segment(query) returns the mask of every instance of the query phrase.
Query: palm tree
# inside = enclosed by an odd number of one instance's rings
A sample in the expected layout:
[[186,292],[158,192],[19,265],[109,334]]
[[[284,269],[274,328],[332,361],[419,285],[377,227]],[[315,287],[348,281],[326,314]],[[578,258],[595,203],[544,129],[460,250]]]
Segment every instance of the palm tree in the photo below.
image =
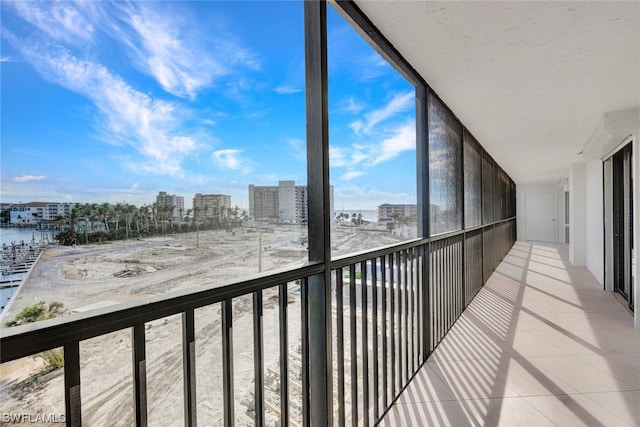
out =
[[113,212],[113,217],[115,220],[115,226],[116,238],[118,235],[120,216],[123,210],[123,207],[121,203],[117,203],[114,207]]
[[142,205],[139,210],[141,216],[145,221],[145,226],[146,232],[148,235],[149,231],[149,213],[150,207],[147,205]]
[[81,213],[81,208],[77,207],[74,206],[71,210],[66,216],[66,220],[68,221],[70,228],[71,231],[76,232],[76,229],[79,217]]
[[158,232],[158,220],[159,206],[157,203],[153,203],[151,206],[151,210],[153,219],[154,221],[156,233]]
[[191,215],[193,214],[193,209],[187,209],[185,217],[186,221],[187,223],[191,217],[192,219]]
[[126,235],[126,239],[130,239],[130,235],[131,225],[133,219],[133,215],[136,209],[135,205],[133,205],[125,204],[123,208],[123,212],[125,215],[125,223]]
[[108,220],[107,219],[110,208],[109,204],[105,202],[100,205],[97,209],[98,215],[103,219],[106,231],[108,232],[109,230]]

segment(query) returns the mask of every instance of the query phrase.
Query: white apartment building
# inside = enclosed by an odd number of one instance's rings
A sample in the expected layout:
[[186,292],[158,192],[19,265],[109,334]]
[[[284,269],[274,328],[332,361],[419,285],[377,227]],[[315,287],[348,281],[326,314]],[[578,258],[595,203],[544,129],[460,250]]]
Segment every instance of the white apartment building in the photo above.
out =
[[222,194],[206,194],[196,193],[193,199],[193,208],[194,214],[201,220],[213,218],[217,218],[220,219],[229,217],[228,210],[232,206],[231,201],[231,196]]
[[[278,186],[261,186],[249,185],[249,216],[254,219],[263,218],[267,218],[278,219],[283,222],[292,223],[303,223],[308,221],[308,190],[306,185],[295,185],[295,181],[291,180],[279,181]],[[331,210],[333,210],[333,187],[331,187]]]
[[10,225],[32,226],[36,226],[49,221],[54,221],[60,216],[68,215],[76,204],[68,202],[61,203],[49,202],[31,202],[23,204],[16,204],[11,207],[10,212]]
[[179,220],[184,213],[184,196],[170,195],[164,191],[160,191],[156,198],[156,202],[158,206],[173,206],[172,215],[172,220]]

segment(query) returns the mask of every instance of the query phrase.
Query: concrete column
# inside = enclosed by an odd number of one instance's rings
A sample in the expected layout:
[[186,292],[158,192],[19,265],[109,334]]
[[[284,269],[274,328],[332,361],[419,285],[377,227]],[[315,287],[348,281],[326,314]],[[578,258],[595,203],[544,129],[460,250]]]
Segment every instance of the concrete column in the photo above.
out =
[[604,285],[604,267],[603,256],[604,252],[603,199],[603,163],[600,159],[588,161],[586,165],[586,231],[586,266],[591,272],[600,284]]
[[586,214],[586,169],[584,163],[574,163],[571,168],[569,177],[570,229],[569,260],[575,266],[586,266],[586,237],[587,233]]

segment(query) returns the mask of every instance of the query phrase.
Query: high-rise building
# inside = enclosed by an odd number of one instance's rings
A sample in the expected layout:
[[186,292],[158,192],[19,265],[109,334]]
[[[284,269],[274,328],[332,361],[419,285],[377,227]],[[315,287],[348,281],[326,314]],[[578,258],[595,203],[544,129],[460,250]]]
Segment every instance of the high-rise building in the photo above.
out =
[[156,202],[158,206],[163,207],[172,207],[171,211],[170,219],[175,220],[181,219],[181,216],[184,215],[184,196],[170,195],[161,190],[156,198]]
[[[303,223],[308,221],[308,190],[306,185],[295,185],[295,181],[291,180],[279,181],[278,186],[261,186],[249,185],[249,216],[254,219],[263,219],[268,218],[290,223]],[[331,187],[331,207],[333,207],[333,187]]]
[[206,194],[196,193],[193,199],[193,207],[194,215],[201,220],[210,219],[221,219],[229,217],[229,210],[231,207],[231,196],[222,194]]

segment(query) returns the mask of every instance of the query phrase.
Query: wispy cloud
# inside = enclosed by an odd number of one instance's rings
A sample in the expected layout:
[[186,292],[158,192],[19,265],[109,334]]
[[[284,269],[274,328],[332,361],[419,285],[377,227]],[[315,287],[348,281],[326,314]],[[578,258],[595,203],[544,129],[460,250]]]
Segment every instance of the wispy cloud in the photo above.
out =
[[20,183],[35,182],[44,180],[47,177],[44,175],[24,175],[22,176],[14,177],[12,182]]
[[394,133],[390,137],[383,140],[378,147],[378,151],[372,163],[374,166],[382,162],[392,159],[405,151],[412,151],[416,149],[416,142],[415,135],[416,131],[414,122],[409,122],[394,130]]
[[289,138],[285,140],[291,151],[290,152],[293,157],[301,161],[306,161],[307,159],[306,145],[304,140],[299,138]]
[[341,113],[358,114],[367,107],[364,103],[358,102],[352,97],[339,101],[336,111],[337,113]]
[[407,111],[412,107],[415,95],[414,92],[408,92],[403,94],[399,94],[395,96],[383,107],[365,114],[364,121],[360,120],[352,122],[349,126],[357,133],[368,133],[378,124],[394,116],[400,112]]
[[351,180],[358,177],[365,175],[365,173],[361,171],[349,171],[347,172],[341,176],[341,179],[346,181]]
[[243,151],[238,149],[223,149],[212,152],[212,160],[221,168],[239,171],[244,174],[250,173],[252,169],[248,161],[241,156]]
[[293,87],[294,86],[285,85],[281,85],[283,86],[275,87],[274,91],[279,94],[293,94],[301,92],[301,89]]
[[2,56],[4,57],[0,57],[0,62],[12,62],[12,59],[11,58],[7,56]]
[[93,102],[100,115],[100,127],[104,137],[109,143],[131,146],[144,158],[140,161],[130,162],[133,170],[157,174],[182,175],[181,164],[182,158],[197,148],[197,143],[194,137],[181,130],[180,112],[177,104],[153,98],[135,89],[122,79],[100,64],[76,57],[63,47],[56,45],[43,46],[38,43],[27,43],[5,31],[5,35],[44,78],[52,82],[84,96]]
[[161,85],[164,90],[176,96],[192,99],[196,98],[198,92],[216,83],[220,77],[238,74],[239,69],[255,70],[260,68],[260,61],[257,54],[244,46],[239,41],[218,32],[215,38],[202,38],[202,32],[191,29],[189,20],[185,19],[179,20],[171,13],[171,9],[152,8],[153,3],[132,3],[122,9],[125,16],[124,20],[130,25],[131,31],[121,29],[115,33],[133,52],[134,63],[144,72],[150,75]]
[[389,126],[384,132],[380,132],[375,136],[369,137],[367,143],[357,143],[344,147],[330,147],[330,163],[332,168],[348,168],[347,172],[341,175],[342,179],[349,180],[366,174],[368,170],[384,162],[390,161],[398,156],[403,152],[415,150],[415,123],[412,119],[393,126]]
[[198,49],[195,45],[185,40],[176,23],[172,21],[170,17],[164,16],[146,7],[142,6],[130,10],[129,22],[135,33],[136,37],[129,40],[145,71],[156,79],[164,90],[174,95],[182,97],[195,98],[197,91],[211,83],[213,78],[226,72],[224,65]]
[[[94,30],[92,23],[87,20],[81,8],[86,3],[50,2],[32,2],[9,2],[14,8],[20,17],[32,25],[52,39],[59,42],[63,42],[74,45],[91,41]],[[86,2],[87,7],[91,7],[91,2]]]

